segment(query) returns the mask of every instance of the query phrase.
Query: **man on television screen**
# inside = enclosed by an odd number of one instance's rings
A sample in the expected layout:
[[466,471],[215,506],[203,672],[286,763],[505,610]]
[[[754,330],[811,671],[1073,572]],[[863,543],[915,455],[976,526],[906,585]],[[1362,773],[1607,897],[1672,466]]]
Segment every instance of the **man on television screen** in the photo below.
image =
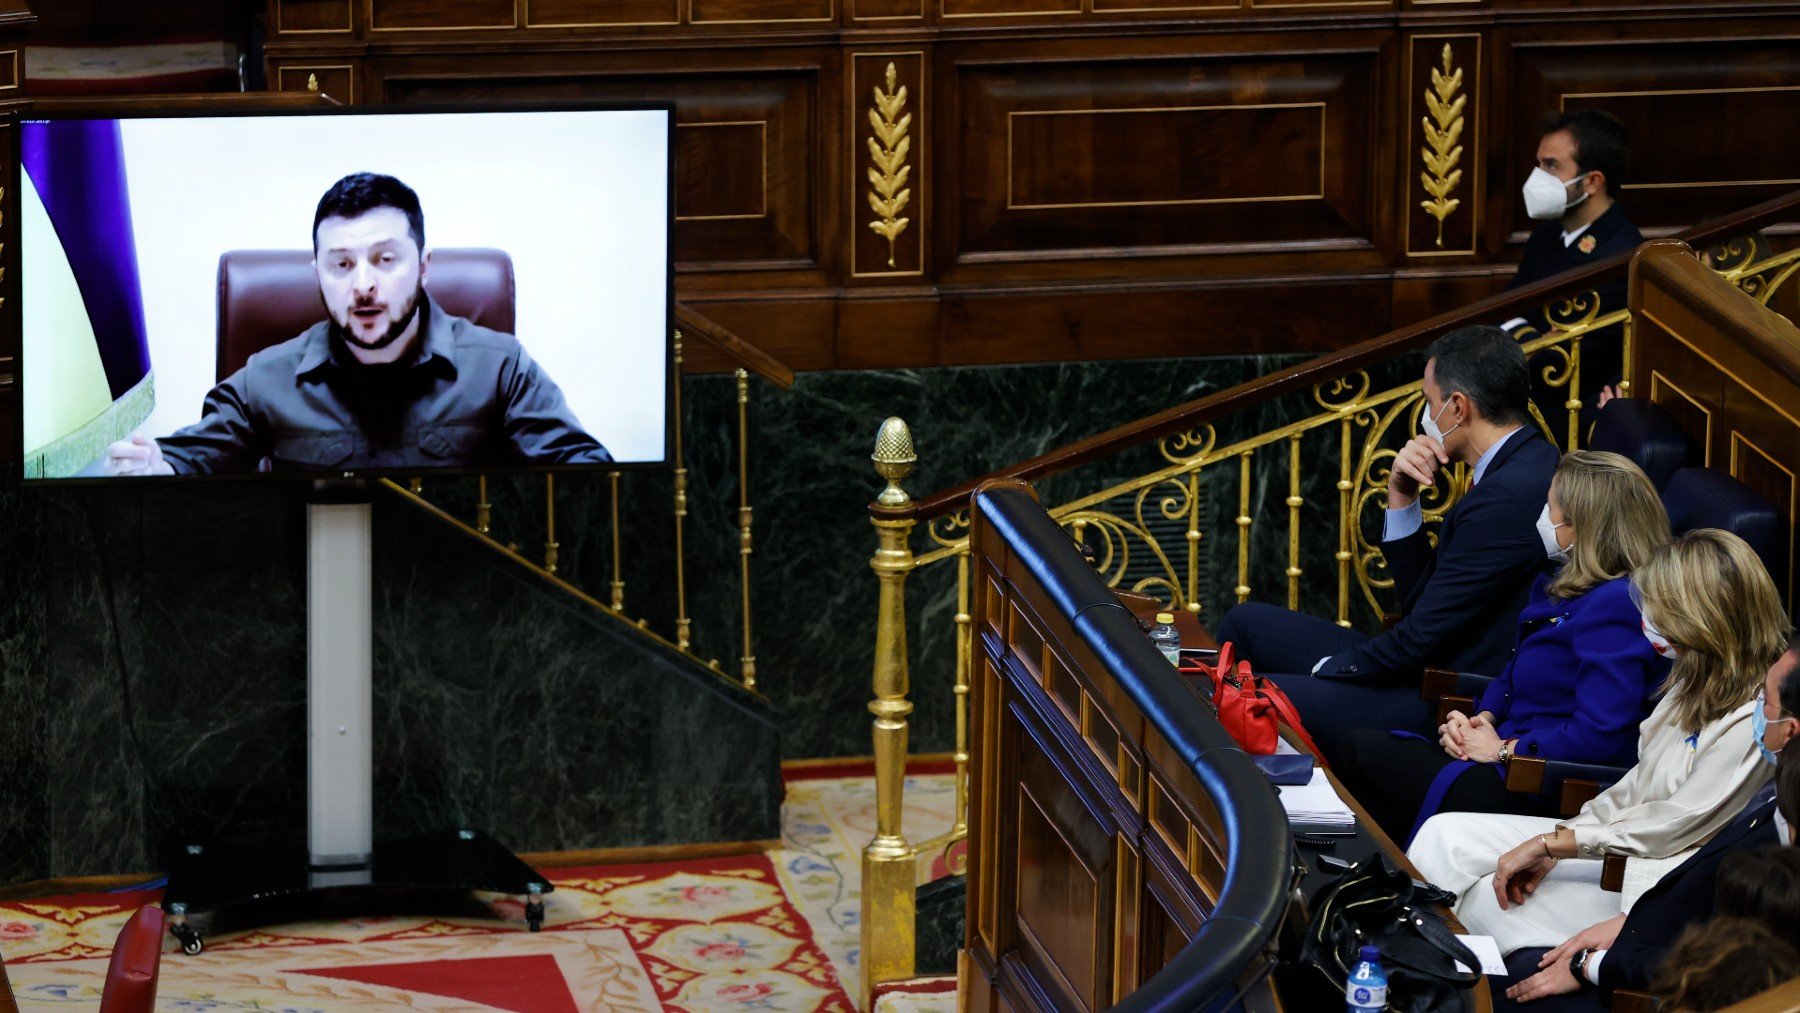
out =
[[105,464],[110,474],[220,474],[253,472],[260,469],[316,471],[483,466],[508,463],[583,464],[611,462],[610,453],[580,426],[558,387],[514,338],[445,312],[425,291],[430,265],[420,201],[413,190],[394,177],[357,172],[338,181],[320,200],[314,217],[314,264],[327,318],[295,337],[258,352],[206,396],[200,422],[154,440],[136,436],[110,445]]

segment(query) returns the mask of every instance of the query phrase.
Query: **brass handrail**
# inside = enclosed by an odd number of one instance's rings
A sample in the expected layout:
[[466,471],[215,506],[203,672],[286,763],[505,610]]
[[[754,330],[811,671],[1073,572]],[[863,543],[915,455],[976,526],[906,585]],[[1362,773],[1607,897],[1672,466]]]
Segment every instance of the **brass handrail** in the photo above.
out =
[[[979,484],[999,477],[1034,481],[1154,440],[1201,427],[1225,415],[1421,348],[1446,330],[1463,325],[1508,319],[1549,303],[1586,292],[1598,282],[1619,275],[1628,268],[1632,252],[1625,252],[1576,270],[1520,288],[1490,296],[1466,306],[1206,396],[958,484],[934,494],[918,497],[905,507],[892,508],[870,505],[871,513],[929,521],[962,508]],[[1800,189],[1721,219],[1689,228],[1674,237],[1697,249],[1735,238],[1785,219],[1800,206]]]

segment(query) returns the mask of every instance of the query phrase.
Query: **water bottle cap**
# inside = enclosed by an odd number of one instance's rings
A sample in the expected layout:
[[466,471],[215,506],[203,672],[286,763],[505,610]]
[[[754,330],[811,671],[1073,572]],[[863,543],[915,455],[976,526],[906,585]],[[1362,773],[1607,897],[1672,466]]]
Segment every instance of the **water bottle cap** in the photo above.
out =
[[1162,612],[1156,615],[1156,622],[1160,624],[1173,624],[1175,616],[1172,613]]
[[1380,956],[1380,951],[1376,946],[1364,945],[1360,951],[1360,961],[1374,962],[1379,960]]

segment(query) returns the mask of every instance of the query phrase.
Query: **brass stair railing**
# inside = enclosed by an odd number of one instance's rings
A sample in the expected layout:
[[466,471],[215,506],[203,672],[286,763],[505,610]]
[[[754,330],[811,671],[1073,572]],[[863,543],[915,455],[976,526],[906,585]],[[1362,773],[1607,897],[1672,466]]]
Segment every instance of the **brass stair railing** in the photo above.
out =
[[[915,501],[900,485],[918,460],[905,422],[890,417],[881,428],[872,460],[887,486],[869,509],[879,542],[871,565],[881,585],[872,680],[878,828],[864,852],[861,902],[863,995],[866,1002],[874,985],[913,975],[913,897],[921,866],[941,860],[960,873],[958,846],[967,834],[968,695],[971,682],[970,589],[969,496],[980,483],[1000,477],[1036,481],[1154,447],[1153,465],[1135,475],[1049,507],[1049,512],[1092,556],[1108,585],[1159,594],[1174,608],[1203,613],[1202,556],[1208,535],[1201,484],[1214,476],[1238,486],[1225,522],[1236,529],[1236,567],[1229,597],[1239,603],[1251,596],[1254,535],[1279,518],[1257,516],[1252,489],[1258,456],[1272,451],[1285,488],[1285,597],[1289,608],[1300,608],[1306,565],[1302,536],[1307,508],[1303,442],[1314,433],[1333,440],[1330,508],[1337,524],[1328,569],[1335,579],[1336,621],[1351,627],[1358,599],[1371,623],[1382,615],[1381,591],[1392,586],[1374,536],[1391,461],[1411,433],[1423,396],[1415,365],[1403,376],[1401,358],[1457,326],[1505,320],[1541,306],[1552,330],[1519,335],[1539,389],[1562,398],[1549,418],[1533,405],[1533,421],[1566,450],[1579,446],[1581,407],[1596,391],[1581,378],[1582,340],[1616,327],[1622,334],[1624,361],[1630,362],[1631,320],[1626,308],[1603,313],[1596,288],[1626,273],[1631,253],[1500,295],[1148,417]],[[950,684],[955,704],[956,816],[951,832],[920,844],[907,841],[901,821],[910,702],[904,591],[908,575],[948,559],[957,567],[955,670]],[[1761,232],[1800,218],[1800,191],[1679,235],[1724,277],[1764,304],[1793,313],[1800,248],[1774,253]],[[1434,526],[1469,484],[1468,468],[1460,466],[1425,498],[1426,523]],[[1285,421],[1231,438],[1220,437],[1251,409],[1284,409]],[[915,555],[911,535],[923,522],[931,545]],[[1181,532],[1164,545],[1155,529],[1172,525]],[[1618,392],[1630,396],[1629,375]]]
[[[687,525],[690,511],[688,477],[683,444],[682,378],[687,361],[687,342],[694,340],[732,367],[735,384],[735,451],[737,503],[734,516],[740,597],[739,657],[734,681],[749,691],[758,690],[752,611],[753,510],[749,484],[751,440],[749,411],[752,375],[784,390],[792,386],[795,376],[790,368],[685,304],[676,303],[671,392],[671,456],[673,497],[669,513],[675,610],[673,628],[662,634],[652,629],[647,619],[629,617],[627,603],[621,491],[629,472],[614,469],[607,473],[609,573],[604,590],[591,591],[572,584],[560,569],[557,530],[557,476],[552,473],[542,477],[542,513],[544,537],[540,556],[494,536],[495,505],[490,501],[488,476],[478,476],[473,519],[465,520],[428,500],[422,481],[414,478],[405,487],[389,481],[388,487],[488,541],[594,607],[598,613],[616,618],[641,634],[693,657],[693,620],[689,613]],[[732,678],[717,658],[700,662],[720,676]]]

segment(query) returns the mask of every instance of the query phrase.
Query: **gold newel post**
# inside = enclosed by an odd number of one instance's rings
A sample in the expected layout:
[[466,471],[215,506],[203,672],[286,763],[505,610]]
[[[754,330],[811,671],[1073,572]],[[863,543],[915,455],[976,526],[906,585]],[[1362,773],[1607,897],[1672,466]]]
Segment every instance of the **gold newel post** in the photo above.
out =
[[[874,984],[912,977],[914,967],[915,893],[915,852],[902,833],[901,820],[909,715],[913,708],[908,700],[909,674],[905,622],[904,583],[914,564],[909,537],[915,522],[909,517],[876,510],[872,519],[879,545],[870,563],[880,583],[873,675],[873,745],[877,794],[877,830],[863,854],[861,908],[862,1001],[868,1009]],[[873,457],[877,473],[888,483],[877,499],[878,507],[893,510],[909,505],[911,499],[898,483],[910,474],[916,461],[909,429],[900,418],[888,418],[880,428]]]

